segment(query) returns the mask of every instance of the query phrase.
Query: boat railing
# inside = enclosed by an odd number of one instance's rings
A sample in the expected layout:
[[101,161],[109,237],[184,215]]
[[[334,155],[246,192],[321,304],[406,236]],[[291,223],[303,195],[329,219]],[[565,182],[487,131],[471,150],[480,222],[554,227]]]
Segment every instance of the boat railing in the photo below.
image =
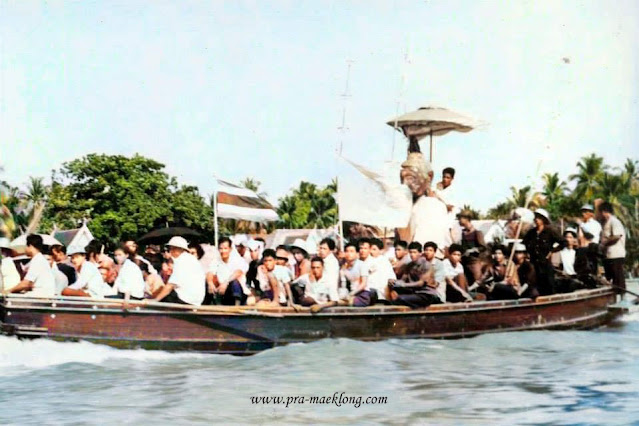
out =
[[467,310],[471,311],[515,308],[524,305],[543,305],[581,299],[585,297],[594,297],[613,292],[611,287],[602,287],[594,290],[580,290],[573,292],[539,297],[535,300],[525,298],[514,300],[480,301],[457,303],[448,303],[432,305],[426,308],[414,309],[403,306],[375,305],[364,308],[341,306],[332,307],[320,312],[313,312],[309,307],[283,307],[261,305],[247,306],[189,305],[159,302],[151,300],[130,300],[82,297],[75,297],[71,298],[59,296],[52,297],[30,296],[15,294],[0,296],[0,303],[7,308],[15,307],[68,310],[118,310],[131,313],[138,312],[219,314],[253,316],[269,316],[280,317],[284,315],[308,315],[341,314],[358,315],[436,312],[442,312]]

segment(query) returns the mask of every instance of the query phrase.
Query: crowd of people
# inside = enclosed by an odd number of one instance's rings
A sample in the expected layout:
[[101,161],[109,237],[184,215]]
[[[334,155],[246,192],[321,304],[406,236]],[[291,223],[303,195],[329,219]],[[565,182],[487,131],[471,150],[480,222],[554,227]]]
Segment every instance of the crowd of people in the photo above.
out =
[[126,241],[109,256],[102,253],[103,247],[95,240],[85,247],[44,246],[41,235],[33,234],[26,237],[26,253],[30,261],[25,269],[12,261],[8,240],[0,240],[2,255],[2,287],[4,292],[47,297],[56,296],[147,300],[194,305],[240,305],[307,306],[346,305],[364,307],[376,304],[402,305],[417,309],[433,304],[528,298],[595,287],[603,283],[597,271],[602,263],[606,279],[621,292],[624,288],[625,230],[608,202],[599,207],[600,224],[591,205],[582,206],[582,222],[558,235],[545,209],[534,211],[534,225],[512,244],[486,244],[481,231],[474,228],[469,216],[462,212],[457,217],[462,231],[457,241],[443,248],[432,241],[421,242],[396,240],[390,248],[379,238],[365,238],[347,242],[340,251],[335,240],[326,238],[313,248],[300,238],[292,244],[265,249],[265,240],[220,238],[217,247],[192,243],[179,236],[173,236],[162,251],[159,246],[149,245],[141,255],[135,241]]

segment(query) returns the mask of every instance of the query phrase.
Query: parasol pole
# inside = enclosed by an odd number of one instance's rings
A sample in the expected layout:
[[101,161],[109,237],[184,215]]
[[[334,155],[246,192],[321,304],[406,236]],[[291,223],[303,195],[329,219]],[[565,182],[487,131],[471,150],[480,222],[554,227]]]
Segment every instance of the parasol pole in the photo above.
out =
[[433,136],[432,127],[430,130],[430,149],[429,160],[432,166],[433,160]]
[[213,198],[214,220],[214,245],[218,248],[219,229],[217,213],[217,188],[218,186],[217,181],[217,177],[216,179],[216,183],[215,188],[213,194]]
[[[514,273],[515,269],[514,261],[513,261],[515,250],[515,246],[520,236],[521,230],[523,225],[523,221],[521,217],[520,217],[514,240],[513,247],[509,256],[509,259],[506,268],[505,278]],[[531,191],[523,207],[527,209],[533,198],[535,193],[534,189],[534,185],[531,185]],[[538,176],[542,165],[542,161],[540,159],[536,172],[536,177]]]

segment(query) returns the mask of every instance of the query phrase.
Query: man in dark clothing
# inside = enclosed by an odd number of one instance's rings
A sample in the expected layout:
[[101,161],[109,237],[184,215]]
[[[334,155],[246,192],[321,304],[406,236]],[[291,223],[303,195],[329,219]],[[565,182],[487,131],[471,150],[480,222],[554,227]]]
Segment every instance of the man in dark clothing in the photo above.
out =
[[69,285],[75,283],[76,279],[76,272],[75,268],[71,265],[70,261],[67,256],[66,251],[66,247],[62,245],[54,245],[50,247],[52,259],[56,262],[58,269],[67,277]]
[[474,248],[483,249],[487,246],[486,245],[482,231],[475,229],[471,220],[471,215],[467,212],[462,212],[457,215],[459,224],[462,229],[461,244],[463,253]]
[[432,304],[442,303],[437,291],[438,284],[435,279],[434,268],[425,258],[421,257],[415,261],[410,263],[405,275],[398,280],[389,285],[391,290],[390,294],[391,300],[391,304],[407,306],[414,309],[428,306]]
[[514,266],[516,270],[516,275],[509,273],[504,282],[496,283],[488,295],[488,300],[501,300],[516,299],[520,297],[528,297],[534,299],[539,295],[537,288],[537,282],[535,269],[531,263],[526,260],[526,246],[520,243],[514,246],[515,253],[513,257]]
[[579,246],[576,250],[574,268],[578,279],[583,283],[586,288],[592,288],[596,287],[598,283],[597,276],[597,272],[599,260],[602,256],[600,249],[598,244],[594,243],[594,236],[587,232],[579,231]]
[[550,252],[560,251],[563,247],[563,240],[550,226],[550,216],[546,210],[541,208],[536,210],[534,219],[535,227],[529,230],[523,238],[523,243],[526,247],[530,257],[530,261],[535,269],[537,281],[537,288],[540,295],[550,295],[555,293],[554,269],[549,259]]

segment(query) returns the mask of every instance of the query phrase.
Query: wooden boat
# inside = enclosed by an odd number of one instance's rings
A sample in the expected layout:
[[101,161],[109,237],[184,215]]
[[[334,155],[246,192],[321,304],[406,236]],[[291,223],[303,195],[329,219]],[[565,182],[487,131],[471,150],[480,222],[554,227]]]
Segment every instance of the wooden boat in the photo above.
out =
[[172,351],[196,351],[242,355],[247,355],[285,344],[313,341],[326,338],[349,338],[369,341],[396,338],[463,338],[485,333],[548,329],[582,329],[600,327],[620,313],[608,307],[615,303],[615,293],[610,287],[602,287],[597,289],[540,297],[534,301],[528,299],[433,305],[424,309],[377,305],[366,308],[333,307],[314,314],[310,309],[209,306],[191,306],[153,302],[134,302],[125,306],[121,300],[78,298],[36,298],[13,295],[0,297],[0,323],[3,334],[27,338],[47,338],[64,341],[84,340],[122,348],[158,349]]

